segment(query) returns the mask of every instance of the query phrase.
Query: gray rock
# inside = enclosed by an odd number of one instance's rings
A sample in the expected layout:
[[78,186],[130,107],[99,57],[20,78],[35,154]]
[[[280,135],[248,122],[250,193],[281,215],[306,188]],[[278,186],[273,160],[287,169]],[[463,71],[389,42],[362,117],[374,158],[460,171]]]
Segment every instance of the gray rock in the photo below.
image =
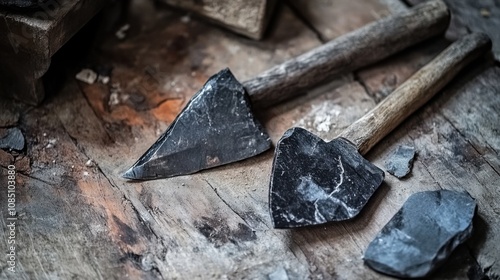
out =
[[445,190],[416,193],[409,197],[402,207],[384,227],[369,245],[364,256],[364,260],[367,265],[376,271],[393,276],[414,278],[427,276],[445,261],[457,246],[467,240],[472,232],[472,222],[476,208],[476,201],[468,194]]
[[0,149],[11,150],[22,151],[25,145],[25,140],[23,135],[21,131],[17,128],[10,128],[6,129],[1,129],[0,132]]
[[416,153],[415,152],[415,148],[410,146],[401,145],[386,159],[385,164],[386,169],[389,173],[398,178],[402,178],[408,175],[411,171]]
[[279,141],[276,148],[270,185],[269,202],[272,221],[275,228],[291,228],[322,224],[330,222],[347,220],[356,217],[380,185],[384,178],[384,172],[361,156],[354,145],[342,138],[337,138],[327,143],[317,136],[304,129],[296,127],[288,130]]

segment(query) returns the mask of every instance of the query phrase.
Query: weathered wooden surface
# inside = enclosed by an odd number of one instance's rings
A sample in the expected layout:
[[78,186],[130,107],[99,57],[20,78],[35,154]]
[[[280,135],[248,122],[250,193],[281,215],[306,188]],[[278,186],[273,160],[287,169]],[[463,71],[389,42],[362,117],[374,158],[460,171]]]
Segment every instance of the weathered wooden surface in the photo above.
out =
[[[268,189],[272,152],[238,163],[202,172],[198,174],[148,182],[132,183],[121,179],[121,175],[156,139],[188,99],[210,75],[228,65],[240,80],[245,80],[270,67],[321,44],[316,34],[298,19],[286,6],[280,9],[268,39],[257,43],[212,28],[195,20],[183,24],[180,15],[159,11],[151,21],[152,8],[139,9],[136,2],[130,36],[122,42],[111,39],[89,57],[89,63],[114,66],[110,85],[76,83],[72,76],[78,69],[73,69],[63,88],[38,109],[21,109],[19,124],[27,139],[27,154],[31,161],[31,169],[18,176],[18,210],[20,214],[18,233],[18,271],[14,279],[120,279],[131,277],[148,279],[195,278],[266,279],[270,275],[284,273],[291,279],[378,279],[383,277],[364,266],[361,257],[369,242],[400,207],[411,193],[442,188],[467,191],[478,200],[479,209],[474,236],[434,276],[438,279],[466,279],[468,272],[479,276],[483,270],[492,278],[500,277],[498,249],[500,226],[499,213],[500,133],[497,128],[500,117],[500,69],[493,65],[479,64],[456,79],[427,106],[412,116],[368,154],[368,159],[379,166],[398,144],[413,144],[419,152],[411,176],[401,181],[389,175],[358,219],[348,222],[295,230],[272,230],[268,211]],[[300,125],[329,140],[372,108],[383,97],[429,60],[445,46],[446,42],[424,44],[374,66],[332,82],[299,98],[258,114],[275,142],[291,125]],[[3,259],[0,265],[0,278],[13,279]],[[119,88],[118,103],[110,102],[110,88]],[[5,219],[5,194],[0,197],[1,215]],[[12,161],[12,157],[1,152],[0,160]],[[96,166],[85,166],[88,159],[95,160]],[[54,147],[47,147],[51,139],[58,139]],[[3,225],[0,237],[4,241],[6,232]],[[343,5],[355,5],[353,1],[345,1]],[[2,241],[0,251],[6,251]]]
[[161,0],[162,2],[175,7],[181,8],[202,16],[224,27],[257,40],[261,39],[264,35],[270,19],[274,11],[277,0],[242,1],[244,0],[211,0],[207,1],[189,0]]

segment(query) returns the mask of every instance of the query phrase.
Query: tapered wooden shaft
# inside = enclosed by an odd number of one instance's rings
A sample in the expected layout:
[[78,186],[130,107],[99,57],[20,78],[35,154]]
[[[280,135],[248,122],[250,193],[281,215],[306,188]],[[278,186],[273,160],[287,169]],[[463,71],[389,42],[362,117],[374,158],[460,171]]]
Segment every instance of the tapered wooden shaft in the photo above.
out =
[[476,33],[468,35],[453,43],[433,60],[417,72],[374,108],[363,117],[348,127],[340,136],[354,143],[362,155],[366,154],[369,150],[410,115],[423,105],[445,86],[457,73],[473,60],[487,52],[491,47],[491,40],[484,34]]
[[347,73],[383,59],[408,47],[444,32],[449,24],[449,12],[443,1],[439,0],[421,4],[403,13],[390,16],[339,37],[296,58],[289,60],[266,71],[254,78],[243,83],[246,90],[255,107],[266,107],[303,93],[309,88],[335,75]]

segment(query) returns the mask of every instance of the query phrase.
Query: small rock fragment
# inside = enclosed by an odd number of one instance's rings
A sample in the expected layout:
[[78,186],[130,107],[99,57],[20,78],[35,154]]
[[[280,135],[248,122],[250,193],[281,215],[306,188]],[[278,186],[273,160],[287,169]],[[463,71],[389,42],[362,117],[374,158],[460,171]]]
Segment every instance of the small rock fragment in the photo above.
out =
[[489,18],[491,14],[489,10],[485,8],[482,8],[480,11],[481,16],[487,18]]
[[120,96],[121,92],[121,88],[120,84],[116,82],[112,84],[110,90],[110,94],[108,102],[108,106],[111,107],[115,106],[121,103]]
[[122,40],[126,38],[127,32],[130,28],[130,24],[125,24],[116,31],[115,35],[118,39]]
[[83,69],[78,73],[76,74],[75,78],[80,81],[84,82],[88,84],[94,84],[97,79],[97,73],[90,69]]
[[92,167],[94,164],[93,160],[91,159],[90,159],[84,164],[88,167]]
[[110,77],[108,76],[103,76],[99,75],[97,81],[103,84],[108,84],[110,80]]
[[364,260],[367,265],[376,271],[396,277],[409,278],[425,277],[441,265],[457,246],[466,241],[472,233],[472,222],[476,207],[474,199],[467,194],[446,190],[418,192],[409,197],[402,207],[384,227],[369,245],[364,256]]
[[396,177],[401,179],[409,174],[413,165],[413,161],[415,156],[415,148],[410,146],[401,145],[386,159],[385,164],[386,170],[391,174]]
[[110,95],[109,99],[108,104],[110,107],[118,105],[120,103],[119,96],[117,92],[112,92]]
[[0,129],[0,149],[13,150],[22,151],[25,145],[25,140],[23,135],[20,129],[19,129],[15,127],[14,128],[2,129]]
[[97,81],[103,84],[108,84],[110,80],[111,73],[113,68],[109,66],[102,65],[96,67],[96,72],[98,76]]
[[47,148],[49,149],[54,147],[57,142],[57,139],[51,139],[47,142],[49,143],[46,145],[46,149]]

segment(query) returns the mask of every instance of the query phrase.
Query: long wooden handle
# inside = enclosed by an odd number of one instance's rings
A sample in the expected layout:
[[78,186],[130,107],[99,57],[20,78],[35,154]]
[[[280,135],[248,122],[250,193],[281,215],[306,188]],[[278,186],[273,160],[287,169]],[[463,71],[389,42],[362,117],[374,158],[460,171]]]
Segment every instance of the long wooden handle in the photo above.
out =
[[431,1],[418,5],[406,12],[388,17],[380,20],[337,38],[296,58],[289,60],[266,71],[254,78],[243,83],[255,107],[266,107],[305,92],[309,88],[335,75],[347,73],[378,61],[419,42],[442,33],[446,30],[449,22],[449,13],[445,4],[441,0]]
[[433,60],[417,72],[374,108],[360,119],[348,127],[340,136],[350,141],[355,144],[361,154],[365,154],[376,144],[404,120],[429,100],[439,91],[462,69],[473,60],[488,51],[491,47],[491,42],[487,35],[479,33],[468,35],[453,43]]

